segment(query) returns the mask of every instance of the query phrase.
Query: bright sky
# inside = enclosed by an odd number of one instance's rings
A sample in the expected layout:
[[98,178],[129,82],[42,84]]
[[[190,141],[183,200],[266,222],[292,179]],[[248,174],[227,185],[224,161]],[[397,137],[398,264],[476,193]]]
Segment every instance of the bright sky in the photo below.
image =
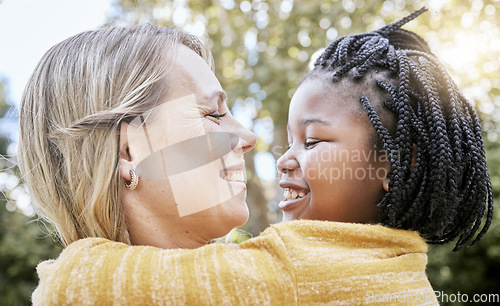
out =
[[0,0],[0,76],[8,78],[10,87],[10,101],[18,104],[28,78],[39,60],[50,47],[66,38],[83,31],[97,28],[104,23],[106,15],[113,0]]
[[[39,60],[47,50],[55,44],[73,35],[83,31],[97,28],[104,23],[107,14],[111,8],[111,4],[115,0],[0,0],[0,76],[8,79],[10,92],[9,101],[18,104],[27,81]],[[260,154],[256,161],[259,165],[264,163],[268,167],[258,167],[260,178],[271,179],[275,177],[274,159],[267,154]],[[271,169],[264,172],[263,169]]]

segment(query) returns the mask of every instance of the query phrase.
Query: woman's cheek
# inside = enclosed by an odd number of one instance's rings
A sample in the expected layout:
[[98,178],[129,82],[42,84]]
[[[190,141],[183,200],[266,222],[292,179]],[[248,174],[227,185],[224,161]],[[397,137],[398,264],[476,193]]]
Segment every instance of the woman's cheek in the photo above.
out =
[[221,131],[221,129],[220,125],[209,119],[204,119],[202,123],[202,125],[203,129],[208,133],[206,134],[217,131]]

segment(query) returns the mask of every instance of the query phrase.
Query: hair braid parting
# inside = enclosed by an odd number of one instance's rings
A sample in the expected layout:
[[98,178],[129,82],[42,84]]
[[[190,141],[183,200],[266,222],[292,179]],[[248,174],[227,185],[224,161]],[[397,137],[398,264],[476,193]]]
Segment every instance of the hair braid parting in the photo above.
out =
[[[400,28],[427,10],[423,7],[397,22],[387,25],[376,31],[341,37],[330,44],[315,62],[315,68],[305,79],[321,75],[335,83],[344,78],[349,78],[354,82],[358,82],[371,71],[388,71],[383,77],[378,76],[374,88],[389,95],[391,99],[374,106],[365,95],[360,98],[360,102],[374,128],[391,164],[389,191],[376,203],[380,208],[380,222],[386,226],[417,231],[431,244],[441,244],[457,239],[454,250],[458,250],[471,241],[470,245],[476,243],[489,228],[493,214],[492,188],[486,164],[486,160],[479,119],[471,105],[459,90],[449,74],[431,51],[428,45],[419,35]],[[387,113],[394,119],[394,123],[389,122],[381,113]],[[476,237],[472,239],[481,226],[485,216],[484,225]],[[397,86],[391,85],[395,81]]]

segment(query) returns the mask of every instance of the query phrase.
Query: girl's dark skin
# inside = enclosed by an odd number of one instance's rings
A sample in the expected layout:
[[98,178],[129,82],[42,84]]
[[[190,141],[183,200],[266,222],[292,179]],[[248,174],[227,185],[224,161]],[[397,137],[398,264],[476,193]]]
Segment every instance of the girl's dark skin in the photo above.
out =
[[[373,223],[377,222],[379,213],[376,203],[388,189],[389,180],[387,176],[390,170],[390,164],[385,153],[375,150],[373,140],[375,131],[359,102],[360,92],[366,92],[365,88],[372,80],[367,78],[365,86],[359,83],[355,84],[348,80],[333,84],[319,78],[307,80],[300,85],[291,100],[288,124],[288,133],[289,149],[278,161],[277,165],[281,175],[280,186],[285,189],[285,199],[279,204],[283,212],[283,221],[298,219],[312,219],[344,222]],[[380,96],[373,88],[373,97]],[[295,191],[299,197],[295,199]]]
[[[492,187],[487,168],[479,118],[470,104],[460,91],[449,74],[420,36],[400,27],[425,11],[421,9],[398,21],[375,31],[341,37],[330,44],[315,62],[314,69],[308,73],[293,98],[290,106],[289,131],[290,150],[278,161],[278,168],[282,174],[281,186],[285,189],[284,198],[279,207],[285,212],[284,219],[303,218],[370,223],[377,222],[387,227],[418,231],[428,243],[443,244],[456,239],[455,252],[467,243],[474,244],[483,236],[490,226],[493,214],[493,202]],[[386,158],[365,159],[369,152],[385,152]],[[338,155],[336,151],[345,151],[348,156]]]

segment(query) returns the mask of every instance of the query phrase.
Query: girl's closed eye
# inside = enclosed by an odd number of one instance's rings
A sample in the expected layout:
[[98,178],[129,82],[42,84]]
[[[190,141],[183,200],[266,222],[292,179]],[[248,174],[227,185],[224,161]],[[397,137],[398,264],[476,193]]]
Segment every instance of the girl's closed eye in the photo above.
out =
[[304,144],[305,148],[308,149],[312,148],[319,143],[323,141],[322,140],[312,139],[307,139],[305,143]]

